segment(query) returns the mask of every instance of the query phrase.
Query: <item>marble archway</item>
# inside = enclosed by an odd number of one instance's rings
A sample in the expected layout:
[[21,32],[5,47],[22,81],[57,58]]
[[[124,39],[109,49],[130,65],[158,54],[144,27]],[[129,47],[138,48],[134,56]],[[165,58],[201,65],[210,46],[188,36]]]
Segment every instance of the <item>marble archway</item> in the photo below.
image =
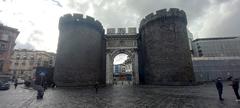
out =
[[133,83],[135,84],[139,84],[139,80],[138,61],[138,47],[137,42],[138,36],[136,35],[119,35],[113,34],[115,35],[107,35],[105,36],[106,42],[106,84],[113,84],[113,65],[114,57],[121,53],[127,54],[131,60],[132,62],[132,69]]
[[133,68],[133,83],[135,84],[139,84],[139,80],[138,65],[138,55],[136,50],[132,49],[114,49],[110,50],[107,50],[106,59],[106,83],[109,84],[113,84],[113,66],[114,56],[115,58],[118,54],[123,53],[128,55],[132,62]]

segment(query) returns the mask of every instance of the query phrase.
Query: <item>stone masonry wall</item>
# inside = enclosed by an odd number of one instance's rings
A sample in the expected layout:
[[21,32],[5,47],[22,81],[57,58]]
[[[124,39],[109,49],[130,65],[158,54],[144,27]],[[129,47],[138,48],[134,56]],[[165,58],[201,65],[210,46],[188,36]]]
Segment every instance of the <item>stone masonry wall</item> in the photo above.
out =
[[100,85],[105,83],[105,74],[104,55],[105,57],[104,50],[104,41],[103,37],[104,33],[104,30],[100,22],[95,20],[94,18],[88,16],[84,19],[82,14],[67,14],[60,18],[59,25],[59,32],[60,30],[59,37],[58,46],[56,59],[56,63],[54,77],[57,86],[77,86],[92,85],[99,81]]
[[146,84],[151,84],[174,85],[183,85],[188,84],[194,80],[191,57],[190,52],[188,45],[187,30],[186,28],[187,22],[186,16],[184,11],[175,8],[171,8],[168,12],[166,9],[160,10],[156,12],[156,14],[151,13],[144,18],[141,22],[139,30],[140,32],[140,58],[141,66],[140,71],[142,68],[144,75],[143,82]]

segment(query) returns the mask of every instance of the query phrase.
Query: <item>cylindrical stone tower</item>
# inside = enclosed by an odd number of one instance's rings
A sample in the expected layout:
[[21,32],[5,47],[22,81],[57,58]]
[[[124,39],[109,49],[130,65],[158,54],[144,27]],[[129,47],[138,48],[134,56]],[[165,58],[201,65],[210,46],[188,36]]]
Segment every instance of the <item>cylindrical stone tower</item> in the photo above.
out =
[[186,15],[184,11],[174,8],[167,10],[165,9],[157,11],[156,14],[151,13],[144,18],[141,22],[139,30],[140,34],[140,38],[139,42],[140,46],[140,61],[142,65],[140,68],[140,75],[142,74],[145,76],[142,79],[145,84],[150,84],[173,85],[182,85],[191,84],[194,80],[194,78],[191,58],[186,27],[187,23]]
[[79,86],[92,85],[99,81],[100,85],[105,83],[105,71],[104,56],[105,58],[104,49],[104,30],[101,23],[93,18],[88,16],[84,19],[82,14],[66,14],[60,18],[59,23],[59,37],[57,53],[56,60],[54,76],[54,80],[57,86]]

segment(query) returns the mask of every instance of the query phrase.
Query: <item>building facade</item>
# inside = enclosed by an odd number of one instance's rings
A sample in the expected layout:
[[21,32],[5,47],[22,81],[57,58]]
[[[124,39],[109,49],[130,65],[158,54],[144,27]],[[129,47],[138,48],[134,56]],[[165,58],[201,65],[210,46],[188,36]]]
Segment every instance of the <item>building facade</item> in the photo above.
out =
[[192,42],[193,48],[193,56],[196,57],[227,57],[240,56],[240,37],[219,37],[215,38],[203,38],[197,39]]
[[119,75],[119,74],[121,71],[121,64],[116,64],[115,66],[114,64],[114,69],[113,67],[114,71],[113,75],[115,76]]
[[133,64],[131,59],[129,58],[127,58],[127,59],[123,64],[124,69],[126,74],[132,74],[133,70],[132,65]]
[[236,78],[240,78],[240,57],[193,57],[193,65],[195,77],[198,82],[211,81],[215,80],[217,77],[221,77],[225,80],[230,77]]
[[129,81],[133,79],[134,72],[133,74],[134,70],[133,72],[133,64],[132,59],[128,58],[123,64],[125,70],[125,74],[124,72],[126,79],[127,80]]
[[210,81],[214,80],[218,77],[223,77],[221,78],[226,79],[231,76],[234,78],[239,78],[240,76],[240,37],[235,36],[237,37],[224,37],[206,38],[202,38],[196,39],[192,41],[193,52],[193,56],[192,61],[193,59],[193,66],[196,80],[200,82],[203,81]]
[[10,74],[9,68],[11,64],[10,60],[11,56],[12,52],[13,54],[13,49],[15,45],[15,41],[19,33],[19,31],[17,29],[5,26],[1,24],[0,25],[0,74]]
[[11,74],[13,75],[13,79],[16,78],[21,78],[27,80],[25,79],[30,79],[34,78],[35,71],[36,67],[54,67],[55,65],[55,55],[54,53],[50,53],[45,51],[38,51],[22,49],[20,50],[14,50],[14,52],[12,56],[11,57],[11,65],[10,70],[11,68]]

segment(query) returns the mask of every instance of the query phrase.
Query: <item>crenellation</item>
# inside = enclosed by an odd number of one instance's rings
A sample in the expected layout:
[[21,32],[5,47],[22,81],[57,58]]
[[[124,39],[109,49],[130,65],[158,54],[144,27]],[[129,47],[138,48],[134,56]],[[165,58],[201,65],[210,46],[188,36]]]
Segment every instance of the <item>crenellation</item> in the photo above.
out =
[[73,24],[78,25],[87,25],[92,27],[100,31],[101,32],[105,31],[103,29],[103,28],[102,24],[97,20],[96,20],[92,17],[88,16],[87,15],[85,19],[83,15],[84,14],[79,14],[73,13],[75,14],[66,14],[61,17],[59,21],[59,29],[62,29],[60,28],[65,27],[65,25]]
[[152,13],[148,14],[145,18],[146,19],[150,19],[154,17],[154,13]]
[[127,28],[107,28],[107,32],[106,35],[124,35],[122,36],[127,35],[136,35],[137,33],[137,29],[134,27],[129,27]]
[[177,8],[170,8],[168,12],[170,15],[178,15],[179,11],[179,9]]
[[156,10],[156,14],[159,16],[165,16],[167,12],[167,9],[162,9],[157,11]]
[[86,15],[86,20],[94,22],[95,20],[93,17],[87,16]]
[[68,21],[72,21],[72,15],[70,14],[65,14],[65,15],[61,17],[59,22],[62,23]]
[[186,17],[186,13],[182,10],[181,9],[178,16],[182,17]]
[[188,47],[188,39],[186,29],[187,21],[185,12],[176,8],[170,8],[169,10],[165,9],[156,11],[156,14],[152,14],[152,13],[148,15],[141,21],[139,31],[140,41],[139,39],[140,51],[140,64],[142,65],[139,69],[142,76],[140,77],[142,81],[146,84],[174,85],[179,85],[190,84],[194,81],[194,77],[192,69],[191,58]]
[[101,21],[96,20],[96,24],[98,25],[102,25],[101,26],[103,25],[99,22]]
[[144,26],[144,24],[146,21],[147,20],[143,18],[140,23],[140,28],[143,24]]
[[79,20],[83,19],[83,14],[78,14],[74,13],[73,15],[73,19],[75,19],[75,21],[79,21]]
[[179,8],[170,8],[169,10],[165,9],[163,9],[156,11],[155,15],[154,13],[152,13],[148,14],[145,18],[142,19],[140,25],[140,29],[146,25],[148,23],[155,20],[160,19],[163,21],[166,20],[171,19],[170,17],[174,18],[178,18],[175,20],[182,20],[180,21],[186,24],[187,24],[187,21],[185,12],[182,10],[177,9]]
[[[54,74],[54,78],[58,86],[78,86],[93,85],[97,80],[101,84],[105,84],[104,76],[99,76],[103,74],[105,67],[102,63],[104,59],[102,57],[105,52],[101,50],[104,48],[104,30],[102,25],[100,22],[89,16],[84,17],[82,14],[66,14],[60,18],[59,23],[59,42],[57,52],[58,54],[56,58],[56,66],[55,70],[56,74]],[[89,64],[84,61],[88,61],[93,64],[87,65]],[[77,46],[78,48],[71,49]],[[84,75],[79,77],[79,74]],[[93,41],[87,41],[89,40],[95,40]],[[86,75],[88,77],[82,77]],[[71,63],[71,65],[68,64]]]
[[[139,27],[139,31],[137,34],[137,29],[133,27],[127,28],[107,28],[107,33],[105,34],[102,23],[92,17],[79,14],[67,14],[61,17],[59,21],[59,40],[57,60],[59,64],[56,64],[55,76],[56,84],[60,86],[72,86],[91,85],[95,84],[96,80],[103,84],[112,82],[110,68],[105,66],[105,63],[110,61],[105,61],[108,56],[105,57],[105,47],[109,45],[107,37],[117,39],[121,38],[128,39],[138,39],[132,44],[139,48],[137,52],[136,52],[139,63],[139,68],[135,67],[137,73],[139,69],[139,79],[141,83],[150,84],[174,84],[179,85],[194,81],[191,63],[191,56],[188,48],[187,29],[186,31],[187,20],[185,12],[176,8],[172,8],[168,9],[163,9],[149,14],[142,19]],[[122,42],[117,42],[121,45],[127,44],[124,41]],[[79,47],[73,50],[70,48],[77,46]],[[72,82],[70,83],[65,83],[66,79]],[[85,65],[89,62],[94,64]],[[67,65],[72,62],[72,66]],[[67,75],[66,77],[62,78],[63,75]],[[93,68],[89,68],[89,66],[93,66]],[[109,63],[107,63],[108,67]]]

